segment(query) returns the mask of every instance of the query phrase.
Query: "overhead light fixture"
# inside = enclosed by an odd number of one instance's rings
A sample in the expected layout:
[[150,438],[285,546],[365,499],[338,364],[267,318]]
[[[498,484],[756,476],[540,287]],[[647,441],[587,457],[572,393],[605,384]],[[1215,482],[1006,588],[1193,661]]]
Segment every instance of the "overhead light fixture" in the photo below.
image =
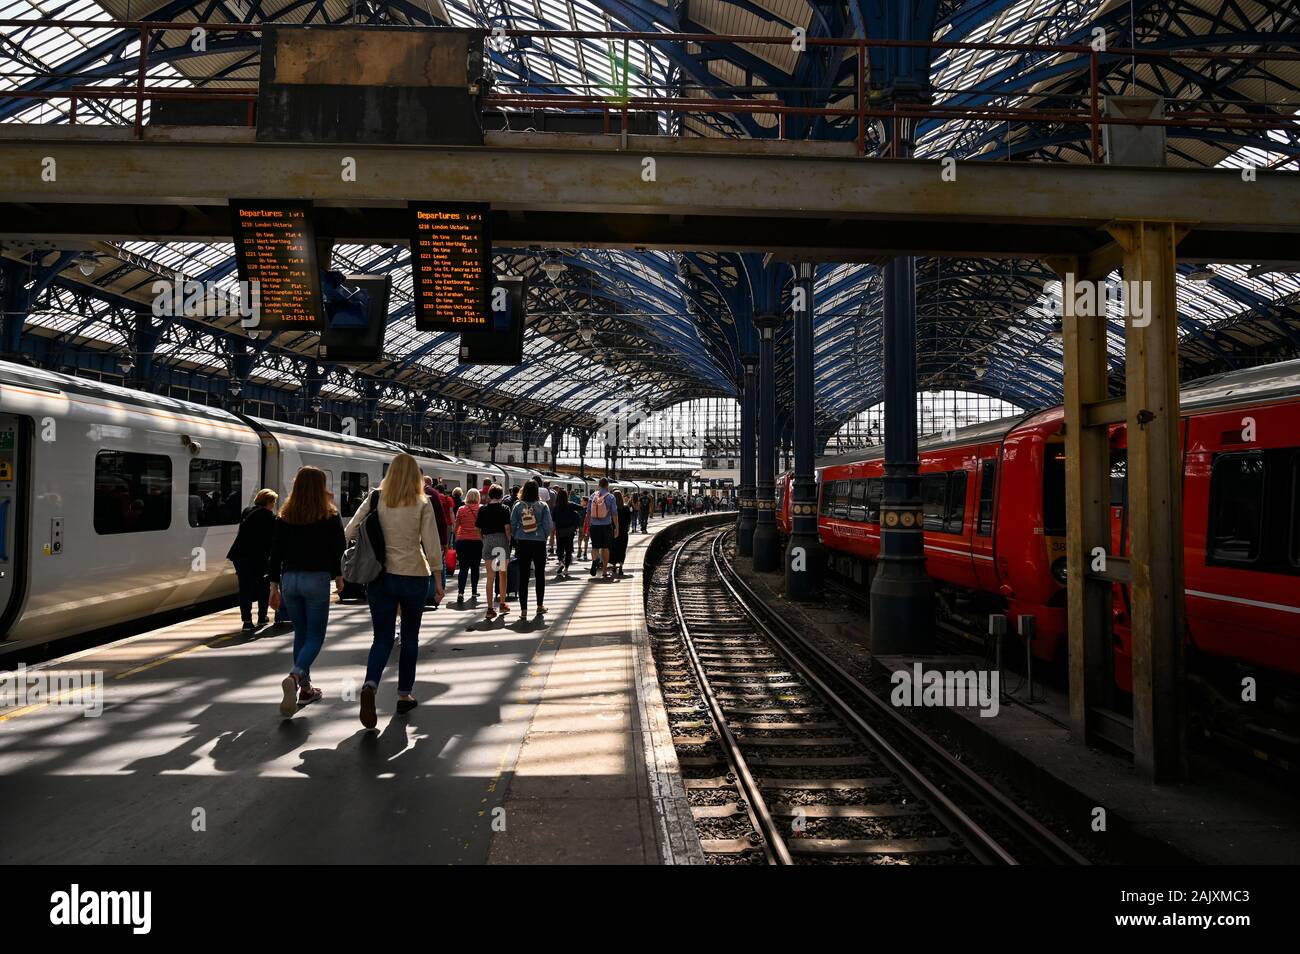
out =
[[591,321],[584,319],[579,322],[578,329],[581,340],[587,345],[592,345],[594,338],[594,326]]
[[1186,280],[1196,282],[1207,282],[1218,275],[1209,265],[1200,265],[1185,275]]
[[97,256],[91,253],[83,253],[74,261],[81,274],[86,277],[92,276],[98,269],[100,264]]
[[541,264],[540,268],[550,280],[554,284],[560,275],[565,271],[567,267],[564,263],[554,259],[547,259]]

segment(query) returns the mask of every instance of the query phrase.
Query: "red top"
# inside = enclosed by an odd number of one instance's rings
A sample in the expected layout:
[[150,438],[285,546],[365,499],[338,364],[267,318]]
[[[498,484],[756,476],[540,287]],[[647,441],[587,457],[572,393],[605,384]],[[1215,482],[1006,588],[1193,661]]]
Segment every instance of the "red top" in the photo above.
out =
[[482,540],[481,534],[476,525],[476,519],[481,504],[475,503],[465,503],[456,512],[454,521],[455,537],[456,541],[465,541]]

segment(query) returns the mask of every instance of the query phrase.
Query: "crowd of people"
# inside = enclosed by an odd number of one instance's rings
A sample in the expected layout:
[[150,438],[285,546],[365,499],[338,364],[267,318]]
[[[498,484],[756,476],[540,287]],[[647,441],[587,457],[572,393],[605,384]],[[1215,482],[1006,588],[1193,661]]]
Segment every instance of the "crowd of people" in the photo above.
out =
[[[350,500],[341,515],[322,469],[301,467],[281,508],[276,491],[261,489],[241,515],[238,534],[227,556],[237,571],[242,629],[251,634],[269,625],[268,610],[294,627],[292,666],[282,683],[281,715],[288,717],[324,695],[311,679],[311,668],[326,641],[332,589],[339,597],[363,592],[372,619],[373,639],[359,696],[359,719],[367,729],[377,724],[376,694],[395,642],[400,638],[396,711],[401,715],[419,705],[414,695],[420,624],[426,609],[437,609],[454,579],[458,607],[478,604],[480,578],[485,589],[485,621],[510,615],[509,593],[517,593],[520,621],[528,620],[530,582],[535,595],[534,620],[544,617],[548,557],[555,557],[554,581],[570,579],[573,562],[591,560],[589,575],[611,581],[623,578],[630,534],[647,532],[654,515],[709,511],[723,506],[717,498],[612,489],[604,477],[590,495],[575,495],[538,477],[508,489],[487,479],[481,488],[448,488],[421,472],[415,457],[401,452],[394,457],[379,488],[361,500]],[[343,577],[349,547],[370,547],[381,567],[377,576],[363,583]]]

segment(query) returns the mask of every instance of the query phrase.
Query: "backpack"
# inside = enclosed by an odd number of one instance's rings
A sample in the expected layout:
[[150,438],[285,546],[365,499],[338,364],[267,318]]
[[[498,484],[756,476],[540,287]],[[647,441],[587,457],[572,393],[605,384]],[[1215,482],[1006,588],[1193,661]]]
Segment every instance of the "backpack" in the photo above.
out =
[[596,518],[604,518],[608,516],[608,507],[605,500],[605,494],[598,492],[592,496],[592,516]]
[[538,527],[538,521],[533,505],[525,504],[521,512],[521,527],[524,532],[529,533],[533,533],[537,531]]
[[369,512],[358,528],[357,539],[344,553],[342,564],[342,574],[346,582],[358,584],[367,584],[377,579],[384,570],[386,548],[384,536],[378,513],[379,491],[371,492],[369,500]]

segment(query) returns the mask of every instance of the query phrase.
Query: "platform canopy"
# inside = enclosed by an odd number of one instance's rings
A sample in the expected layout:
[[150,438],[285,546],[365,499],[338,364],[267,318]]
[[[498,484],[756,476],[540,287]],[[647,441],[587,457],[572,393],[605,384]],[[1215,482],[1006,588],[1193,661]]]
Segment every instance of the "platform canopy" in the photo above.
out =
[[[694,397],[735,393],[761,266],[741,255],[583,249],[499,249],[498,268],[530,277],[526,363],[510,370],[458,366],[453,336],[418,332],[413,327],[408,252],[404,247],[340,246],[335,249],[336,268],[394,274],[386,361],[330,377],[329,388],[347,396],[372,377],[478,406],[587,423],[629,403],[651,410]],[[734,35],[864,36],[870,22],[867,0],[809,4],[800,0],[576,0],[418,0],[297,3],[280,0],[241,0],[237,3],[0,0],[0,18],[31,19],[31,28],[5,29],[0,55],[0,122],[65,123],[70,101],[5,98],[2,90],[130,83],[137,72],[139,45],[134,31],[41,25],[41,19],[406,24],[540,30],[634,31]],[[782,45],[511,37],[490,47],[495,89],[533,94],[562,92],[637,97],[765,98],[793,105],[831,102],[856,73],[853,51],[821,47],[803,56]],[[1027,408],[1055,404],[1061,394],[1061,344],[1050,325],[1027,319],[1052,275],[1040,261],[922,259],[918,265],[919,387],[976,390]],[[1300,8],[1286,0],[936,0],[936,40],[1033,44],[1089,43],[1100,29],[1111,46],[1163,50],[1296,48],[1300,38]],[[135,290],[162,274],[233,283],[235,266],[229,245],[130,242],[56,255],[6,248],[6,259],[56,270],[28,321],[28,333],[59,339],[59,347],[128,350],[130,337],[122,311]],[[1300,275],[1261,267],[1180,265],[1179,302],[1184,378],[1300,354]],[[816,359],[820,428],[824,433],[880,400],[881,283],[876,263],[817,265]],[[1277,60],[1136,62],[1109,56],[1101,61],[1102,91],[1196,102],[1201,110],[1291,117],[1300,101],[1300,61]],[[958,106],[1050,105],[1084,96],[1090,80],[1087,56],[1024,50],[942,51],[930,67],[935,102]],[[931,119],[916,130],[916,156],[980,161],[1085,162],[1090,158],[1087,128],[1076,123]],[[150,84],[244,89],[258,80],[258,40],[253,34],[225,35],[198,55],[181,32],[162,34],[148,54]],[[1170,128],[1169,164],[1296,169],[1300,155],[1297,125],[1272,129]],[[854,121],[792,116],[781,130],[771,114],[659,112],[660,132],[681,137],[854,139]],[[230,375],[230,359],[199,327],[167,332],[157,346],[157,362]],[[303,336],[262,350],[251,377],[289,387],[312,343]],[[131,124],[135,105],[127,100],[82,104],[79,123]],[[1112,320],[1114,371],[1122,365],[1120,322]],[[888,147],[874,127],[865,137],[869,153]],[[88,278],[80,271],[89,254],[96,267]]]

